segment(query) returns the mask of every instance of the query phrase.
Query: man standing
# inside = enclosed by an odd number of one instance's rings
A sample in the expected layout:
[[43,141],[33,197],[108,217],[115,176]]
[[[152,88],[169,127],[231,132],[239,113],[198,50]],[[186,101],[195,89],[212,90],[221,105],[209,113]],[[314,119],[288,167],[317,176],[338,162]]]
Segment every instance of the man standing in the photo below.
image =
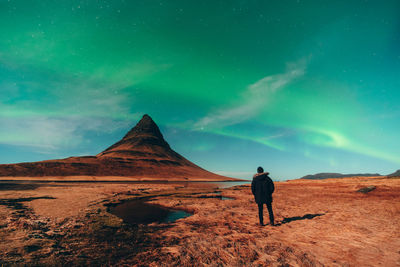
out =
[[262,167],[257,167],[257,173],[253,177],[251,187],[253,195],[254,195],[255,201],[258,205],[260,225],[264,225],[263,220],[263,205],[266,204],[269,213],[270,223],[272,225],[274,225],[274,217],[272,207],[272,194],[274,191],[274,184],[272,180],[268,175],[270,173],[264,171]]

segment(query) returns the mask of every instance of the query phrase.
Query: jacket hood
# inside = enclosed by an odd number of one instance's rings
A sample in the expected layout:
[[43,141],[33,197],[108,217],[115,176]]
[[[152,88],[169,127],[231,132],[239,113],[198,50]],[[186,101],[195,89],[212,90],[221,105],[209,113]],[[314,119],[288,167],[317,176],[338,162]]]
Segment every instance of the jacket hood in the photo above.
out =
[[269,172],[264,172],[262,173],[256,173],[253,177],[253,179],[258,178],[262,176],[270,175],[269,174]]

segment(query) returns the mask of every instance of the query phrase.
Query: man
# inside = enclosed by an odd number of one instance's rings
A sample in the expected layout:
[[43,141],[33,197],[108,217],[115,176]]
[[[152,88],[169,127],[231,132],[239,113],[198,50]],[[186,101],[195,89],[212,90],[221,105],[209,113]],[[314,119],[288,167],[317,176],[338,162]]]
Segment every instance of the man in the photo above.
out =
[[274,223],[274,217],[272,207],[272,194],[274,191],[274,184],[272,180],[268,175],[270,173],[264,171],[262,167],[257,167],[257,173],[253,177],[251,187],[253,195],[254,195],[255,201],[258,205],[260,225],[264,225],[263,220],[263,205],[266,204],[269,213],[270,223],[273,227]]

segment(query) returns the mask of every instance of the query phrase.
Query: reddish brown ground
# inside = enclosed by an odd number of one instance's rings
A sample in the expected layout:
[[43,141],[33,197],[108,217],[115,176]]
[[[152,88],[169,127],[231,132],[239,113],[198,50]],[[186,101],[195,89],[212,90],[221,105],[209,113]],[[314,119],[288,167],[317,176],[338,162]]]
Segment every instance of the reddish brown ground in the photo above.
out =
[[[300,180],[276,183],[276,191],[273,203],[278,226],[273,227],[269,225],[262,227],[257,224],[257,208],[254,203],[248,185],[222,190],[222,195],[235,198],[234,200],[221,200],[217,198],[202,198],[206,196],[216,196],[219,191],[212,188],[189,187],[173,184],[156,185],[140,184],[86,184],[62,185],[56,184],[33,188],[26,188],[0,191],[0,263],[55,265],[63,264],[84,265],[131,265],[158,266],[162,265],[197,266],[323,266],[400,266],[400,179],[370,178],[350,178],[318,181]],[[194,215],[171,224],[157,224],[133,226],[124,224],[120,219],[108,213],[105,206],[141,196],[156,196],[151,202],[192,212]],[[355,191],[370,185],[376,186],[375,190],[365,194]],[[50,196],[55,199],[42,199]]]

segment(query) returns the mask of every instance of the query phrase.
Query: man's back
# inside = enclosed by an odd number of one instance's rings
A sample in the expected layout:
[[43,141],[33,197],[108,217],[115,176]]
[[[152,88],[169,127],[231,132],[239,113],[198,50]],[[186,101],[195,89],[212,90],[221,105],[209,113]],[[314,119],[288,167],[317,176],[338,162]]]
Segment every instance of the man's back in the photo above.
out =
[[272,201],[272,194],[274,191],[274,184],[272,180],[268,175],[268,173],[258,173],[254,175],[251,187],[252,188],[252,192],[255,198],[255,202],[260,204],[261,203],[271,203]]

